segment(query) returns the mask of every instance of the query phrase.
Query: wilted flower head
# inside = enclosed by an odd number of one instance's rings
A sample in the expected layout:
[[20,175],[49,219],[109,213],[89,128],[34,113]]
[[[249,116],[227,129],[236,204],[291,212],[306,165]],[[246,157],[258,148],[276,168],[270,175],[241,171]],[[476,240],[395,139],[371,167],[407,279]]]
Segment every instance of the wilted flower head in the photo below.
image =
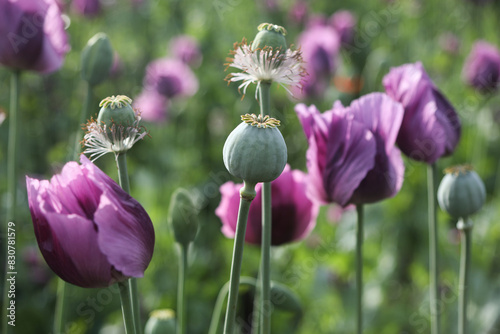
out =
[[500,51],[493,45],[485,41],[479,41],[475,42],[469,55],[466,60],[463,70],[463,75],[466,82],[473,87],[483,92],[491,92],[496,90],[500,83]]
[[403,105],[404,109],[404,117],[397,140],[397,144],[404,153],[411,158],[431,164],[441,157],[452,154],[459,140],[461,132],[460,120],[453,107],[436,87],[427,74],[421,63],[417,62],[413,64],[406,64],[392,69],[383,79],[384,86],[388,95]]
[[152,222],[143,207],[110,178],[82,155],[81,160],[82,165],[72,162],[67,163],[60,174],[54,175],[50,181],[26,178],[29,207],[33,221],[34,229],[38,245],[49,267],[62,279],[77,286],[89,288],[109,286],[115,282],[122,281],[130,277],[142,277],[152,257],[155,238]]
[[62,66],[65,54],[69,51],[68,37],[64,29],[64,23],[58,5],[55,0],[1,0],[0,5],[0,64],[14,69],[35,71],[42,73],[49,73],[58,69]]
[[87,132],[84,137],[83,144],[87,147],[84,153],[89,154],[94,161],[106,153],[122,153],[127,151],[138,141],[142,139],[148,134],[143,126],[139,125],[141,119],[140,114],[133,111],[131,105],[132,100],[125,96],[119,95],[106,98],[100,102],[100,106],[102,107],[97,121],[91,118],[86,125]]
[[[276,180],[271,183],[272,203],[272,223],[271,245],[280,245],[305,238],[315,226],[320,205],[311,201],[305,194],[307,175],[299,170],[291,170],[287,164],[284,171]],[[216,210],[216,214],[223,222],[222,231],[227,237],[233,238],[235,234],[240,196],[240,190],[243,185],[227,182],[220,187],[222,196],[220,204]],[[245,241],[252,244],[260,244],[262,227],[261,208],[261,195],[262,183],[256,185],[257,195],[251,204],[248,219]]]
[[[253,44],[252,46],[248,45],[245,38],[241,43],[235,43],[234,48],[227,59],[227,68],[232,67],[241,70],[241,72],[234,72],[229,74],[226,78],[227,82],[234,82],[243,81],[237,89],[242,90],[244,95],[248,86],[253,83],[257,84],[256,97],[261,82],[275,82],[281,85],[291,94],[287,86],[294,86],[300,88],[302,79],[305,74],[303,64],[301,50],[296,50],[279,48],[267,45],[257,47]],[[270,24],[261,24],[258,31],[270,31],[285,36],[287,31],[282,27]]]
[[402,185],[404,174],[404,166],[399,149],[394,146],[403,116],[403,107],[383,93],[372,93],[352,102],[349,107],[345,107],[337,100],[332,109],[320,114],[314,105],[308,107],[303,104],[298,104],[295,108],[309,143],[309,147],[307,151],[307,166],[309,175],[308,188],[308,193],[311,198],[321,203],[335,202],[344,207],[350,204],[372,203],[393,196],[398,193]]
[[186,35],[182,35],[175,38],[170,42],[169,49],[175,58],[181,60],[186,64],[192,67],[198,67],[202,60],[202,55],[197,41],[193,37]]

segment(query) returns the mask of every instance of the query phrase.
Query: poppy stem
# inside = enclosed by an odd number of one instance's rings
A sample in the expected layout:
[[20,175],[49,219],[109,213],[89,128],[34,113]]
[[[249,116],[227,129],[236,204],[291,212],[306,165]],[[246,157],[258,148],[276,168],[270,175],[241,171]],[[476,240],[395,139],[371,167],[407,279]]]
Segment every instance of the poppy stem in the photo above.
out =
[[189,244],[179,244],[179,260],[178,283],[177,306],[177,334],[186,334],[186,314],[185,291],[186,273],[188,264],[187,263],[188,256]]
[[125,334],[137,334],[135,325],[134,316],[134,312],[132,308],[132,302],[130,298],[130,285],[129,283],[130,279],[117,283],[119,288],[120,293],[120,297],[125,328]]
[[65,317],[66,292],[68,287],[66,282],[59,278],[58,280],[57,293],[54,318],[54,334],[60,334],[64,333]]
[[431,330],[431,334],[439,334],[439,318],[438,304],[439,300],[438,283],[438,274],[437,233],[437,220],[436,215],[437,213],[435,180],[436,180],[436,164],[432,164],[427,166],[428,192],[428,207],[429,241],[429,276],[430,310]]
[[356,333],[361,334],[363,331],[363,309],[362,305],[363,295],[363,253],[364,231],[364,224],[363,205],[360,204],[356,205],[357,215],[356,242],[356,303],[357,325],[357,329]]
[[457,225],[458,229],[461,230],[461,251],[459,285],[459,293],[460,291],[459,300],[458,323],[458,334],[467,334],[467,317],[468,295],[468,290],[471,252],[472,224],[468,218],[460,218],[460,219]]
[[[262,185],[262,226],[261,249],[261,266],[260,274],[261,278],[260,291],[260,308],[259,312],[260,318],[260,334],[270,334],[271,330],[271,306],[270,285],[271,281],[270,274],[270,257],[271,241],[272,225],[271,202],[271,182],[264,182]],[[260,82],[259,91],[259,99],[261,116],[270,115],[270,92],[271,82]]]
[[[20,77],[21,73],[19,70],[14,70],[11,77],[10,98],[9,130],[8,141],[7,164],[7,204],[6,221],[3,233],[3,241],[5,256],[4,258],[7,258],[7,227],[9,222],[14,222],[16,217],[15,217],[17,193],[17,137],[19,106]],[[7,316],[8,312],[7,307],[4,307],[2,311],[2,333],[9,333],[8,318]],[[9,300],[7,290],[8,289],[4,288],[3,295],[3,305],[7,305]],[[13,270],[7,270],[7,261],[5,261],[5,273]],[[5,274],[1,276],[5,278]]]
[[240,192],[240,202],[236,229],[234,243],[229,288],[229,293],[224,328],[224,334],[234,334],[235,321],[241,268],[245,237],[248,215],[251,202],[255,196],[255,184],[249,184],[244,181],[244,185]]
[[[130,278],[130,284],[127,284],[129,291],[130,296],[129,298],[133,312],[132,314],[135,326],[135,330],[138,334],[142,333],[142,328],[140,318],[140,313],[138,295],[138,291],[136,278]],[[117,153],[115,156],[117,164],[118,170],[119,179],[119,183],[123,190],[130,194],[130,189],[128,173],[127,168],[126,153],[124,152],[122,153]]]

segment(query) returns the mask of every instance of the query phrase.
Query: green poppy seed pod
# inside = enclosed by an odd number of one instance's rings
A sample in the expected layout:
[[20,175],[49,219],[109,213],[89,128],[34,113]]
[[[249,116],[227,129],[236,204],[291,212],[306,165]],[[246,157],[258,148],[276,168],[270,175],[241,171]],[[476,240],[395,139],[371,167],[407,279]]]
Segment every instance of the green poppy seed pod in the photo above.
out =
[[147,322],[145,329],[144,334],[176,334],[176,325],[175,312],[170,309],[161,309],[151,312],[150,317]]
[[132,101],[129,97],[123,95],[114,96],[108,97],[102,100],[99,105],[101,108],[98,115],[97,122],[100,124],[104,123],[109,129],[112,125],[127,127],[129,127],[133,125],[136,119],[135,113],[131,105]]
[[97,85],[106,79],[109,75],[113,62],[114,55],[110,40],[105,33],[96,33],[88,42],[81,54],[81,74],[83,79],[93,86]]
[[485,202],[486,196],[485,186],[483,182],[475,171],[469,166],[456,166],[445,170],[446,174],[442,180],[439,186],[437,195],[439,204],[441,208],[452,216],[458,218],[465,218],[479,210]]
[[195,239],[199,227],[198,214],[198,209],[196,206],[191,194],[186,189],[180,188],[174,192],[171,201],[169,210],[168,223],[174,235],[175,241],[182,245],[186,246]]
[[277,25],[266,23],[262,23],[258,28],[259,31],[256,36],[252,44],[251,49],[254,50],[268,48],[272,48],[273,51],[279,51],[283,52],[287,49],[287,45],[285,37],[286,33],[285,28]]
[[251,184],[255,184],[261,182],[270,182],[276,179],[283,171],[287,160],[287,148],[283,137],[281,133],[278,129],[279,121],[268,116],[264,117],[246,114],[242,118],[243,122],[239,125],[231,132],[226,141],[223,148],[223,158],[225,166],[232,176],[238,177]]
[[302,314],[303,311],[300,299],[296,293],[286,286],[280,283],[271,280],[271,300],[274,306],[278,309],[296,314]]

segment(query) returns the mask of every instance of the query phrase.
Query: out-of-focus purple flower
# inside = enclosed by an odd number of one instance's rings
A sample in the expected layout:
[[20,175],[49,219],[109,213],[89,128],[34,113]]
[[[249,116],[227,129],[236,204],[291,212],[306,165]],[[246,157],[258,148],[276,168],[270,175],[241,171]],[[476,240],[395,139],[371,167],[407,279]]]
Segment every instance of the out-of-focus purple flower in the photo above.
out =
[[180,60],[168,58],[163,58],[152,62],[147,66],[145,79],[144,80],[144,86],[155,90],[160,94],[168,98],[173,98],[179,96],[191,96],[195,94],[198,89],[198,81],[196,77],[189,67],[189,66]]
[[114,52],[113,57],[113,61],[112,66],[109,73],[110,77],[115,78],[119,77],[122,73],[123,71],[124,65],[122,60],[117,52]]
[[454,34],[450,32],[445,32],[439,36],[439,43],[443,51],[452,55],[457,55],[460,49],[461,45],[461,43],[458,37]]
[[321,203],[335,202],[344,207],[350,204],[372,203],[393,196],[398,193],[402,185],[404,173],[404,166],[399,149],[394,146],[404,113],[402,106],[383,93],[372,93],[352,102],[349,107],[343,107],[338,100],[331,109],[321,114],[314,105],[308,107],[303,104],[298,104],[295,108],[309,143],[309,147],[307,151],[307,166],[309,175],[308,186],[309,197]]
[[397,139],[397,143],[401,150],[410,158],[432,164],[441,157],[452,154],[460,138],[461,130],[460,120],[453,107],[437,88],[426,73],[421,63],[417,62],[413,64],[406,64],[392,69],[383,79],[384,86],[388,95],[403,105],[404,109],[404,116],[400,131]]
[[298,25],[303,24],[306,20],[308,15],[309,7],[307,2],[302,0],[297,0],[292,6],[290,10],[288,15],[291,22],[296,24]]
[[88,17],[93,17],[99,15],[101,11],[101,7],[100,0],[73,0],[72,3],[72,7],[75,12],[81,15]]
[[300,45],[307,75],[303,80],[302,85],[302,94],[308,97],[320,97],[325,91],[329,85],[332,75],[337,67],[338,57],[340,46],[340,37],[336,30],[329,26],[317,25],[306,30],[299,36],[298,43]]
[[49,73],[58,69],[62,66],[65,54],[69,51],[68,37],[64,29],[64,23],[57,3],[53,0],[1,0],[0,5],[0,64],[14,69],[25,70],[30,70],[42,73]]
[[[287,164],[284,171],[276,180],[271,183],[272,193],[272,229],[271,244],[276,246],[305,238],[314,227],[320,206],[306,197],[306,186],[307,174],[297,170],[291,170]],[[220,187],[222,196],[221,201],[215,213],[221,220],[223,224],[222,229],[223,234],[230,238],[234,238],[239,206],[241,184],[235,184],[231,182],[227,182]],[[261,190],[262,186],[259,182],[256,188],[257,194],[250,207],[245,238],[246,242],[252,244],[260,244],[262,224],[261,217]]]
[[340,36],[341,43],[344,45],[351,45],[354,37],[355,29],[357,22],[356,18],[350,11],[346,10],[341,10],[334,13],[330,18],[330,23]]
[[54,175],[50,181],[26,178],[28,197],[28,201],[38,245],[47,264],[62,279],[77,286],[90,288],[97,287],[105,287],[115,282],[124,280],[130,277],[142,277],[152,257],[155,237],[152,222],[143,207],[123,190],[109,177],[82,155],[81,160],[82,165],[72,162],[67,163],[60,174]]
[[495,46],[483,40],[475,42],[469,55],[466,60],[463,70],[463,75],[466,82],[473,87],[483,92],[490,92],[496,90],[500,83],[500,52]]
[[175,38],[170,42],[169,49],[174,57],[182,61],[186,64],[194,68],[198,68],[202,60],[202,55],[198,43],[195,39],[190,36],[186,35],[182,35]]
[[144,89],[139,96],[135,97],[133,104],[134,108],[138,109],[140,113],[141,118],[149,122],[163,122],[168,119],[169,99],[154,90]]
[[51,273],[49,269],[41,257],[39,252],[35,246],[31,246],[25,248],[22,252],[22,259],[28,270],[29,274],[28,276],[31,282],[39,285],[43,285],[47,283],[51,277]]

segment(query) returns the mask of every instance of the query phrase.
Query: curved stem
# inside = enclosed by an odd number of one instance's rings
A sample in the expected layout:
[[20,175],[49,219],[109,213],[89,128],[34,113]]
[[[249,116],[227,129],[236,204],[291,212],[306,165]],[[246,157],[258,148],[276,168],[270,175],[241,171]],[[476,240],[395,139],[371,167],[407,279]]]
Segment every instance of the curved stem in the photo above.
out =
[[472,229],[471,224],[462,221],[464,227],[461,230],[461,252],[459,286],[459,291],[461,292],[459,298],[458,327],[458,334],[467,334],[467,317],[468,295],[469,273],[470,269],[471,247],[471,235]]
[[244,192],[243,190],[248,186],[245,184],[241,192],[240,190],[241,196],[237,224],[234,242],[233,255],[231,268],[229,294],[224,329],[224,334],[233,334],[234,330],[239,285],[243,251],[249,209],[252,199],[248,196],[244,196]]
[[187,266],[188,253],[189,245],[179,245],[179,260],[178,283],[177,308],[177,334],[186,334],[186,315],[185,290],[185,286]]
[[363,205],[359,204],[356,206],[357,214],[356,244],[356,303],[357,325],[357,333],[360,334],[363,332],[363,309],[362,305],[363,295],[363,253],[364,231],[364,226]]
[[436,210],[436,191],[435,187],[436,173],[436,165],[434,164],[428,166],[428,174],[427,172],[428,186],[428,205],[429,251],[429,278],[430,308],[431,330],[431,334],[439,334],[439,314],[438,305],[439,301],[438,284],[438,268],[437,233]]
[[[217,334],[218,329],[222,311],[225,299],[228,293],[229,289],[230,282],[227,282],[221,289],[219,292],[214,309],[209,329],[208,334]],[[244,276],[240,278],[240,285],[249,285],[255,287],[257,281],[253,278]]]
[[137,333],[135,329],[134,320],[134,316],[132,307],[132,303],[130,299],[130,295],[129,280],[125,280],[125,281],[117,283],[119,287],[121,304],[123,317],[125,328],[125,333],[128,334]]

